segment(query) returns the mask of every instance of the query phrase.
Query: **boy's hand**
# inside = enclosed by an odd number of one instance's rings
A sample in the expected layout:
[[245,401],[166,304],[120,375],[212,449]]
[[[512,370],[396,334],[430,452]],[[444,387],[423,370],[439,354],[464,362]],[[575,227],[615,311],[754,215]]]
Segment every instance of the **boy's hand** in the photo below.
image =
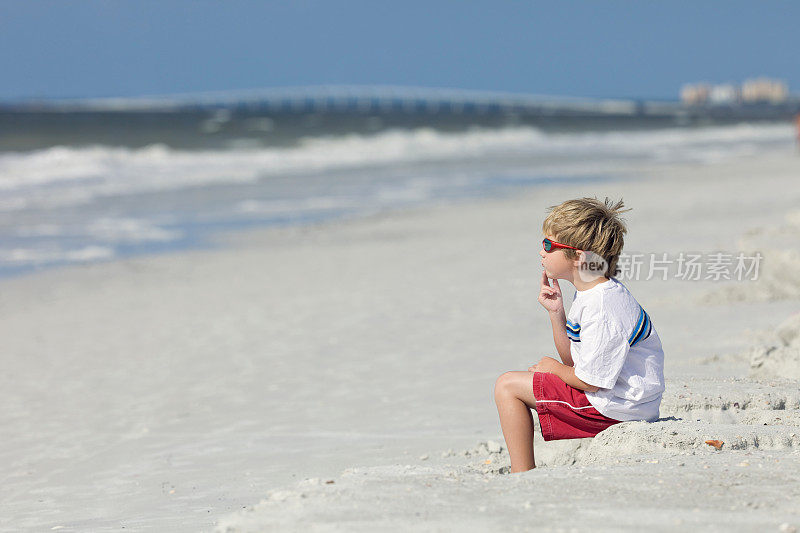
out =
[[532,372],[553,373],[560,367],[564,365],[553,358],[549,357],[543,357],[540,362],[528,368],[528,372]]
[[541,305],[551,313],[556,313],[563,310],[563,302],[561,290],[559,285],[557,279],[553,278],[553,286],[551,287],[546,273],[543,270],[539,296],[538,300]]

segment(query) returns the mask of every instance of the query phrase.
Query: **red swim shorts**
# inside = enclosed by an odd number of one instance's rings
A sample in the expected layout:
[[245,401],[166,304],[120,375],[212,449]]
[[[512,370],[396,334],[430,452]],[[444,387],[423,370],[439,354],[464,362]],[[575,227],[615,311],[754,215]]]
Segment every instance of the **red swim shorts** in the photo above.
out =
[[554,374],[548,373],[535,372],[533,376],[533,393],[536,399],[535,408],[537,412],[545,441],[593,437],[610,426],[621,422],[603,415],[591,405],[584,392],[567,384]]

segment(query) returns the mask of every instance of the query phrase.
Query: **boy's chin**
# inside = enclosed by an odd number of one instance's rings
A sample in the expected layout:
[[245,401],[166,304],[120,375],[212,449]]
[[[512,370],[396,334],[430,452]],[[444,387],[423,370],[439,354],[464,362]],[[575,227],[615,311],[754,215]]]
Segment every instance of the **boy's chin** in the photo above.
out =
[[555,279],[567,281],[569,278],[566,277],[562,275],[560,276],[545,269],[545,275],[546,275],[548,279],[555,280]]

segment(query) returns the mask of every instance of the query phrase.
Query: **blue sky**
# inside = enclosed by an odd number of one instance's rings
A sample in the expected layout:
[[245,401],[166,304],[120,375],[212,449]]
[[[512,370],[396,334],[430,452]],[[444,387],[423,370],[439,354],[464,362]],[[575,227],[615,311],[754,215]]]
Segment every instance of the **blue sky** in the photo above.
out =
[[761,75],[786,79],[792,92],[800,92],[800,30],[800,3],[761,1],[658,2],[650,1],[416,1],[301,1],[287,2],[215,0],[64,1],[0,0],[0,99],[48,97],[128,96],[326,84],[380,84],[462,88],[574,96],[676,98],[681,84],[688,81],[735,82]]

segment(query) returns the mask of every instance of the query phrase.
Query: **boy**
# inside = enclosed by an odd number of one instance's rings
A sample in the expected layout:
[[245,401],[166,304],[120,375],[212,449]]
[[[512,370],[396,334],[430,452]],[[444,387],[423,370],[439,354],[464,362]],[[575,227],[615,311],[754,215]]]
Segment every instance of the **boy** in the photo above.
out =
[[[495,399],[511,463],[511,472],[522,472],[534,468],[532,408],[537,410],[544,440],[592,437],[604,429],[621,421],[658,419],[664,384],[663,370],[664,356],[660,340],[647,314],[622,283],[614,278],[627,229],[620,216],[624,203],[583,198],[567,201],[551,208],[543,224],[542,277],[538,300],[549,313],[555,345],[561,361],[546,356],[526,371],[507,372],[498,378],[495,387]],[[569,315],[565,315],[559,279],[571,282],[577,288]]]

